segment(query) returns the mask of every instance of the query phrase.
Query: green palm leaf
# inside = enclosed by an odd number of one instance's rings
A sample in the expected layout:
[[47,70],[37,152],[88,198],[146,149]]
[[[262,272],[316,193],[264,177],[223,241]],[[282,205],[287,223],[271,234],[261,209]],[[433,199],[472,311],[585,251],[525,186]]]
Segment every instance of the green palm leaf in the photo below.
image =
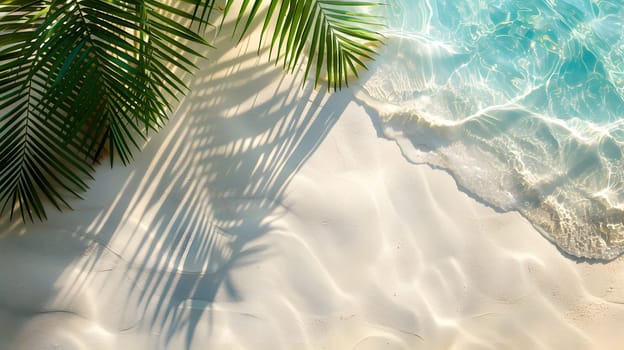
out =
[[[45,219],[44,201],[48,201],[58,209],[69,207],[66,197],[77,196],[88,188],[86,181],[94,171],[92,165],[106,149],[112,165],[116,158],[127,164],[150,130],[160,129],[177,97],[188,90],[179,73],[190,72],[195,68],[192,58],[200,55],[191,48],[192,44],[209,45],[191,26],[203,30],[209,25],[216,6],[215,0],[180,0],[171,4],[155,0],[0,0],[0,214],[8,210],[11,216],[18,210],[23,220]],[[314,72],[316,85],[324,77],[330,88],[339,89],[370,60],[381,37],[375,31],[378,19],[364,12],[365,8],[378,5],[372,2],[340,0],[272,0],[268,4],[261,34],[270,38],[271,56],[283,61],[285,69],[293,71],[307,52],[306,74]],[[234,31],[244,35],[261,10],[262,0],[225,0],[223,19],[238,4],[239,10]]]
[[[382,36],[376,31],[380,26],[379,18],[364,11],[381,4],[375,2],[346,0],[274,0],[269,3],[262,29],[262,39],[272,29],[274,34],[270,35],[271,45],[271,54],[282,60],[285,69],[293,71],[303,59],[304,51],[307,51],[306,77],[310,71],[314,72],[316,86],[323,77],[327,80],[328,87],[337,90],[344,84],[348,85],[350,75],[358,76],[358,70],[366,68],[365,61],[370,60],[375,53],[375,47],[381,43]],[[225,0],[225,16],[231,11],[234,3],[241,3],[235,25],[235,31],[242,26],[241,37],[246,33],[261,8],[262,0]],[[204,5],[204,12],[210,13],[214,4],[213,0]]]
[[43,197],[59,208],[69,206],[65,199],[68,194],[78,195],[87,188],[85,180],[92,172],[92,163],[107,146],[112,160],[118,156],[124,164],[130,161],[133,152],[150,129],[156,129],[162,124],[176,94],[185,92],[186,87],[174,70],[190,71],[194,66],[187,56],[199,54],[180,42],[206,43],[200,36],[179,22],[193,20],[192,12],[169,7],[155,0],[135,1],[99,0],[46,1],[6,0],[0,3],[0,212],[9,209],[12,217],[15,210],[19,210],[23,219],[45,218]]

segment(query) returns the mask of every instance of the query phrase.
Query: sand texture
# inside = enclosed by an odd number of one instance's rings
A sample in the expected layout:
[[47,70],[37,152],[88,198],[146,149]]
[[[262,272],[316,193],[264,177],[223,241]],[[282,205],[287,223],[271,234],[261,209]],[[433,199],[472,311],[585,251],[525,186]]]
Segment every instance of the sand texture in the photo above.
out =
[[192,92],[183,101],[164,130],[152,138],[130,167],[100,166],[83,201],[72,201],[75,211],[60,213],[52,211],[44,224],[10,224],[4,216],[0,225],[0,349],[63,349],[74,350],[137,349],[619,349],[624,337],[619,327],[624,323],[624,260],[599,265],[576,261],[562,254],[517,213],[498,213],[459,191],[453,179],[445,172],[407,163],[395,144],[378,136],[376,117],[354,98],[359,86],[331,95],[301,83],[300,77],[284,76],[281,67],[267,61],[267,50],[256,56],[257,33],[234,48],[228,40],[218,43],[192,82]]

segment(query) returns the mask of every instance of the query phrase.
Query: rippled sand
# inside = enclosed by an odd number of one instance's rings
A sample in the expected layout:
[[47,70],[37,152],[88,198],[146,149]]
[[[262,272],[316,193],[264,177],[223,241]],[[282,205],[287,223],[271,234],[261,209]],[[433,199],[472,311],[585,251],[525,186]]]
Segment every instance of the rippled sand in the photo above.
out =
[[223,42],[194,80],[192,93],[175,112],[168,127],[150,141],[131,167],[100,168],[85,201],[74,202],[75,212],[51,213],[48,223],[25,226],[0,221],[0,349],[369,349],[618,349],[621,345],[620,325],[624,322],[624,261],[620,259],[607,264],[590,264],[567,258],[517,214],[495,212],[459,191],[453,179],[444,172],[408,163],[393,142],[378,137],[377,120],[352,98],[358,87],[330,95],[300,87],[299,80],[283,76],[279,68],[256,56],[253,40],[232,48]]

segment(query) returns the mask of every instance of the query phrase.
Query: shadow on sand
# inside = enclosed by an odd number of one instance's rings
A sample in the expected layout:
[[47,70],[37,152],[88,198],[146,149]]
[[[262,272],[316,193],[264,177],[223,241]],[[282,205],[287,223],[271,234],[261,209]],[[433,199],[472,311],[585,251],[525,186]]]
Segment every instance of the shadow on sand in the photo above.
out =
[[[148,335],[138,342],[147,348],[190,348],[195,337],[203,338],[211,332],[211,305],[219,292],[220,299],[234,302],[240,298],[231,275],[235,268],[270,257],[271,249],[256,241],[269,231],[270,220],[283,209],[280,200],[291,178],[329,132],[349,100],[344,94],[328,95],[289,77],[267,60],[264,48],[258,58],[256,48],[245,42],[232,49],[226,40],[215,45],[221,49],[209,52],[216,60],[208,59],[193,80],[190,92],[163,131],[153,137],[130,167],[99,168],[94,182],[84,201],[76,201],[72,212],[52,213],[46,223],[28,225],[0,223],[0,232],[8,233],[0,242],[0,325],[7,325],[1,335],[6,343],[20,347],[27,343],[33,320],[44,315],[65,315],[54,321],[56,328],[72,331],[63,324],[68,317],[94,323],[115,337]],[[94,348],[89,340],[76,333],[74,340],[84,348]],[[48,327],[51,339],[57,335]]]

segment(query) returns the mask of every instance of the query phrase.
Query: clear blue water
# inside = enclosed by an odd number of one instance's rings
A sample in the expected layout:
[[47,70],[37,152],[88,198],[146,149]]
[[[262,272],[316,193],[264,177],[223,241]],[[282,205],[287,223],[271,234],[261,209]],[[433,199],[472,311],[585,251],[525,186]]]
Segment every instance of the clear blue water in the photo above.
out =
[[506,211],[519,211],[560,248],[575,256],[599,259],[612,259],[624,251],[624,0],[390,0],[384,10],[391,23],[385,31],[387,42],[364,84],[363,100],[379,112],[386,137],[396,140],[405,156],[414,162],[444,168],[454,175],[460,186],[494,207]]

